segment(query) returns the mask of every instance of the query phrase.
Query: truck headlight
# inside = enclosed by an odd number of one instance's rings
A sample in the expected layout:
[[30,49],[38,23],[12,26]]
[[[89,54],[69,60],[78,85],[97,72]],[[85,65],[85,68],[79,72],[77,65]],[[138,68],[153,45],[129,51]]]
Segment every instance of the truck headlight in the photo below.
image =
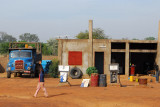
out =
[[31,70],[31,67],[28,67],[28,70]]
[[11,67],[8,67],[9,72],[11,69]]

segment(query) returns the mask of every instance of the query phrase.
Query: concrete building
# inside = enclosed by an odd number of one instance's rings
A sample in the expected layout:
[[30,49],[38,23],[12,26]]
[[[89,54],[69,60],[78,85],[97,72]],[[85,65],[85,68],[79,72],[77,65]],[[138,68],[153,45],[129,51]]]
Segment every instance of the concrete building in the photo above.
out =
[[148,70],[152,70],[154,67],[155,62],[157,64],[160,66],[160,21],[159,23],[159,27],[158,40],[122,40],[102,39],[93,39],[92,37],[93,21],[89,19],[89,39],[58,39],[58,58],[60,62],[61,65],[69,65],[72,67],[71,68],[76,66],[76,67],[80,68],[84,75],[85,73],[86,75],[86,69],[91,66],[95,66],[98,70],[100,74],[110,74],[109,68],[109,64],[114,63],[119,63],[121,74],[128,75],[129,75],[129,71],[130,63],[136,65],[136,73],[141,74],[146,74]]

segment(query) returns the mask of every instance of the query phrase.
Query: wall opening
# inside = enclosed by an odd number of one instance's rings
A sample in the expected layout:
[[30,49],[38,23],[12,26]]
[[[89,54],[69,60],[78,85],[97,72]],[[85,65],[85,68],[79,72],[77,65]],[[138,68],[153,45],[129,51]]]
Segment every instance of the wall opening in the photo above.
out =
[[119,63],[119,66],[120,74],[123,75],[125,74],[125,53],[119,52],[112,52],[111,55],[111,63]]
[[157,48],[157,43],[130,43],[130,49],[143,49],[152,50],[156,50]]
[[104,74],[104,52],[95,52],[95,66],[98,71],[99,74]]
[[135,74],[142,74],[147,75],[147,72],[151,70],[154,70],[155,59],[156,57],[156,53],[130,53],[130,63],[136,65],[135,70]]
[[125,43],[111,43],[111,49],[125,49]]

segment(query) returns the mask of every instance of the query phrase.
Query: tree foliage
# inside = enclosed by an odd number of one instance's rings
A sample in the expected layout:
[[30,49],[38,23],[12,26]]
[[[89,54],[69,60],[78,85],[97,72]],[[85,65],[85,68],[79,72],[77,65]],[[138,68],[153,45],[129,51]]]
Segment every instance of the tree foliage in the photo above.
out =
[[3,42],[5,43],[0,43],[0,54],[7,54],[9,51],[9,42]]
[[42,54],[45,55],[52,55],[52,50],[48,48],[48,44],[46,43],[42,43]]
[[138,40],[140,39],[134,38],[131,40]]
[[[108,39],[108,36],[105,35],[104,30],[103,30],[100,28],[97,28],[93,29],[93,34],[92,32],[93,36],[93,39]],[[88,39],[89,37],[89,33],[87,29],[86,31],[82,32],[81,32],[75,37],[78,39]]]
[[58,40],[57,40],[53,38],[52,38],[48,40],[47,39],[48,49],[52,51],[52,55],[53,55],[57,56],[58,54]]
[[19,36],[20,41],[33,42],[39,42],[39,37],[35,34],[25,33]]
[[145,40],[156,40],[156,38],[154,37],[146,37]]
[[122,38],[122,40],[128,40],[127,36],[126,38]]
[[49,67],[49,75],[54,78],[58,78],[58,73],[59,75],[58,68],[59,63],[58,59],[53,59],[51,65]]
[[15,42],[17,39],[11,35],[8,34],[4,32],[0,32],[0,43],[5,42]]
[[42,54],[45,55],[53,55],[57,56],[58,54],[58,40],[57,40],[53,38],[49,38],[51,39],[47,40],[47,43],[42,43]]

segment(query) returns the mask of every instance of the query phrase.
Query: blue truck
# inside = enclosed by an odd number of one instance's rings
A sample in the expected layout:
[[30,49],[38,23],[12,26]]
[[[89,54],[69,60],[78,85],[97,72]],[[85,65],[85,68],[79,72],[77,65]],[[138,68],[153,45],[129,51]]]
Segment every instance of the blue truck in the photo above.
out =
[[[7,76],[7,78],[10,78],[12,73],[14,73],[14,77],[21,76],[23,75],[21,74],[30,74],[31,77],[36,77],[34,76],[38,75],[38,62],[42,60],[41,47],[41,43],[35,43],[29,42],[31,43],[27,42],[28,43],[24,42],[14,42],[13,44],[13,42],[9,44],[9,61],[6,68]],[[31,44],[33,46],[28,46]],[[23,45],[25,47],[22,47]],[[21,47],[19,47],[20,45]]]

